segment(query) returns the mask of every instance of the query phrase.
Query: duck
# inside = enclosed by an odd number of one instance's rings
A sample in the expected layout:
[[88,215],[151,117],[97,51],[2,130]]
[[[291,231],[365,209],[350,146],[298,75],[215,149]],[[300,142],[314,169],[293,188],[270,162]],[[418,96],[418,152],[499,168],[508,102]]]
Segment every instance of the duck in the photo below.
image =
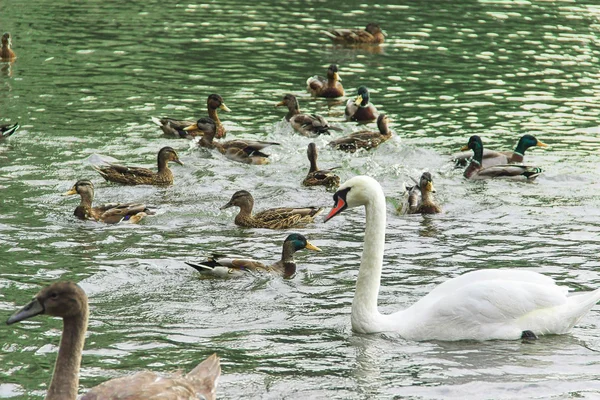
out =
[[110,203],[95,207],[92,206],[94,198],[94,186],[92,182],[88,180],[80,180],[75,183],[71,189],[62,195],[67,196],[79,194],[81,198],[80,204],[74,211],[74,215],[81,220],[91,220],[111,224],[115,224],[121,222],[137,223],[146,216],[156,214],[149,207],[142,203]]
[[0,50],[0,61],[11,61],[15,59],[16,55],[11,47],[12,43],[11,35],[8,31],[2,35],[1,42],[2,46]]
[[12,124],[6,124],[0,125],[0,141],[9,137],[19,129],[20,127],[19,123],[16,123]]
[[378,23],[369,23],[364,30],[360,29],[335,29],[327,31],[323,31],[334,43],[339,44],[355,45],[360,44],[382,44],[386,38]]
[[433,198],[433,193],[435,193],[435,189],[433,185],[432,176],[430,172],[424,172],[417,183],[415,180],[415,185],[411,187],[407,187],[408,197],[408,205],[407,214],[435,214],[443,212],[441,208],[438,204],[436,204]]
[[303,235],[297,233],[293,233],[287,236],[283,244],[283,249],[281,259],[273,264],[267,265],[253,259],[244,259],[227,257],[219,254],[214,254],[205,261],[199,262],[184,262],[204,275],[222,278],[231,278],[240,277],[252,272],[263,273],[268,273],[281,276],[285,279],[289,279],[295,276],[297,267],[293,257],[294,253],[300,250],[305,249],[316,251],[322,250],[309,242]]
[[[487,149],[484,149],[482,159],[482,166],[485,168],[493,165],[504,164],[523,163],[525,151],[532,147],[547,147],[547,145],[536,138],[533,135],[527,134],[520,138],[514,151],[495,151]],[[469,159],[473,154],[469,151],[454,154],[453,159],[457,166],[467,166]]]
[[499,164],[486,167],[482,167],[483,160],[483,144],[481,138],[476,135],[470,137],[467,145],[460,149],[464,151],[468,149],[473,150],[474,154],[473,158],[465,170],[463,174],[465,178],[472,179],[488,179],[502,177],[532,181],[536,179],[544,170],[538,167],[515,164]]
[[329,146],[346,152],[353,153],[362,148],[362,149],[369,150],[378,146],[388,140],[392,137],[392,132],[389,128],[389,117],[385,114],[380,114],[377,119],[378,132],[366,130],[353,133],[347,136],[342,137],[329,142]]
[[308,143],[307,155],[310,165],[309,171],[302,183],[305,186],[325,186],[331,188],[338,188],[341,179],[332,171],[340,167],[335,167],[324,170],[320,170],[317,165],[318,152],[315,142]]
[[[51,381],[45,399],[50,400],[76,400],[78,392],[80,367],[89,317],[89,308],[86,292],[77,284],[70,281],[59,281],[45,287],[36,294],[32,301],[8,318],[6,323],[9,325],[41,315],[63,318],[63,328],[57,357]],[[160,374],[146,370],[131,375],[109,380],[91,389],[79,399],[83,400],[114,399],[154,399],[175,400],[185,398],[198,398],[214,400],[216,396],[216,388],[221,371],[219,356],[213,354],[185,375],[179,372],[171,375]]]
[[253,196],[247,190],[241,190],[234,193],[228,203],[227,203],[219,209],[223,210],[235,206],[240,209],[234,220],[235,224],[241,227],[275,229],[286,229],[294,227],[303,226],[314,221],[314,218],[324,211],[322,207],[284,208],[275,208],[264,210],[256,214],[252,213],[254,202]]
[[331,64],[328,68],[326,78],[316,75],[307,79],[307,89],[314,97],[335,98],[344,96],[344,91],[338,71],[338,66],[335,64]]
[[[172,118],[166,117],[163,118],[151,117],[152,121],[161,128],[165,135],[180,137],[181,138],[192,138],[197,136],[201,136],[205,133],[199,129],[184,131],[184,128],[194,125],[195,121],[183,120],[177,120]],[[229,113],[231,111],[225,104],[222,97],[218,94],[212,94],[208,96],[207,101],[208,116],[215,121],[216,127],[216,138],[224,138],[226,135],[226,130],[219,118],[217,110],[219,109]]]
[[330,126],[326,120],[321,116],[314,114],[305,114],[300,112],[298,101],[294,95],[290,94],[286,94],[281,102],[277,103],[275,107],[283,106],[287,106],[289,110],[285,118],[289,122],[293,129],[303,136],[310,137],[315,137],[322,134],[330,134],[330,130],[341,130],[341,129]]
[[568,295],[569,288],[558,285],[552,278],[536,272],[514,268],[498,269],[489,268],[468,272],[444,282],[408,308],[391,314],[380,314],[377,305],[384,253],[386,222],[386,201],[382,187],[375,179],[367,176],[355,176],[342,184],[334,195],[334,206],[325,218],[325,223],[349,208],[364,207],[366,220],[363,249],[351,312],[351,325],[355,332],[368,334],[386,332],[397,334],[408,340],[422,341],[429,340],[451,341],[466,340],[517,340],[522,338],[533,339],[539,335],[568,333],[600,299],[600,289]]
[[121,165],[109,163],[106,165],[98,166],[94,165],[92,166],[105,180],[118,183],[130,185],[141,185],[146,184],[160,186],[167,186],[172,185],[174,180],[172,171],[168,167],[168,162],[174,162],[183,166],[183,162],[179,158],[177,152],[171,147],[166,146],[160,149],[157,159],[158,167],[158,172],[154,172],[149,169],[141,167],[129,167]]
[[193,125],[183,130],[191,130],[199,128],[206,133],[199,139],[198,146],[210,149],[215,149],[230,160],[247,164],[262,165],[269,163],[268,154],[262,152],[263,149],[272,145],[280,145],[280,143],[267,141],[261,141],[241,139],[237,139],[224,142],[218,142],[214,141],[216,126],[215,122],[210,118],[201,118]]
[[369,102],[370,98],[370,94],[368,88],[364,86],[360,86],[357,91],[357,97],[354,99],[348,99],[345,110],[345,117],[346,121],[355,121],[361,123],[369,123],[378,119],[378,112],[375,106]]

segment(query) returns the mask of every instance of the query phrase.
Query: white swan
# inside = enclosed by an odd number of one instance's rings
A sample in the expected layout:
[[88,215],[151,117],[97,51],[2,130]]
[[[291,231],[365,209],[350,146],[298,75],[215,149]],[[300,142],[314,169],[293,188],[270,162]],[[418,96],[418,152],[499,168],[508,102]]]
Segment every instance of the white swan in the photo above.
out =
[[600,299],[600,290],[567,295],[568,288],[556,284],[553,279],[535,272],[511,269],[489,269],[470,272],[444,282],[416,303],[404,310],[388,315],[379,314],[377,306],[384,248],[386,217],[386,205],[383,190],[377,181],[367,176],[357,176],[344,183],[334,195],[335,206],[326,217],[325,222],[345,209],[364,205],[366,210],[365,241],[351,313],[352,330],[361,333],[394,332],[409,340],[514,340],[525,336],[567,333]]

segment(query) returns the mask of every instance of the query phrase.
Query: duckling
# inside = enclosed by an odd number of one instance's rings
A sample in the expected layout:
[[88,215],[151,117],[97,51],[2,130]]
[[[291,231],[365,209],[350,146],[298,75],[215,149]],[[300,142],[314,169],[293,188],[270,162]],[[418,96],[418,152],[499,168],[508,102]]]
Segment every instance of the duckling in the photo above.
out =
[[63,194],[65,196],[79,194],[81,198],[80,205],[75,208],[74,215],[80,219],[85,220],[91,220],[111,224],[115,224],[124,221],[131,223],[137,223],[144,217],[148,215],[154,215],[155,213],[143,203],[112,203],[94,207],[92,205],[94,198],[94,186],[92,182],[88,180],[78,180],[70,190]]
[[407,213],[412,214],[434,214],[443,212],[438,204],[436,204],[433,198],[433,194],[435,190],[433,186],[432,177],[429,172],[424,172],[418,182],[415,181],[416,185],[412,187],[407,187],[408,195],[408,208]]
[[172,147],[163,147],[158,154],[158,172],[154,172],[149,169],[140,167],[129,167],[116,164],[108,163],[104,166],[97,166],[93,165],[93,167],[105,180],[130,185],[140,185],[144,184],[162,186],[173,185],[173,176],[172,171],[168,168],[168,163],[172,161],[183,166],[183,162],[179,160],[177,152]]
[[339,138],[330,142],[328,146],[347,152],[353,153],[361,148],[368,150],[376,147],[391,138],[392,132],[389,128],[389,119],[386,114],[381,114],[377,120],[377,125],[380,132],[368,131],[367,130],[353,133],[347,136]]
[[14,123],[16,124],[8,124],[0,125],[0,140],[6,139],[18,130],[20,126],[18,123]]
[[296,273],[296,264],[293,257],[294,253],[300,250],[305,249],[316,251],[322,251],[312,244],[302,235],[297,233],[292,233],[284,240],[282,255],[280,260],[270,265],[267,265],[253,259],[247,259],[229,258],[221,255],[215,254],[207,260],[202,262],[184,262],[188,265],[194,268],[203,275],[208,275],[223,278],[230,278],[239,277],[251,272],[262,272],[274,274],[282,277],[286,279],[292,278]]
[[[152,117],[152,121],[161,128],[164,134],[184,138],[192,138],[196,136],[201,136],[205,133],[198,129],[186,131],[183,129],[195,124],[195,121],[181,120],[176,120],[169,117],[161,118]],[[207,102],[208,116],[216,123],[216,138],[224,138],[226,135],[226,130],[218,117],[217,108],[227,112],[231,111],[225,104],[222,97],[217,94],[212,94],[208,96]]]
[[289,121],[293,129],[297,131],[300,134],[307,137],[315,137],[321,134],[329,134],[331,130],[341,130],[341,129],[329,126],[328,122],[321,116],[314,114],[302,114],[299,109],[299,104],[295,96],[291,94],[286,94],[282,101],[276,104],[276,107],[283,106],[287,106],[289,111],[285,118]]
[[12,45],[11,34],[7,32],[5,33],[4,33],[1,39],[2,46],[0,50],[0,61],[11,61],[15,59],[16,58],[16,54],[14,52],[11,48]]
[[471,149],[475,153],[471,162],[464,172],[464,176],[469,179],[487,179],[499,177],[507,177],[511,178],[524,179],[528,181],[532,181],[536,178],[543,172],[541,168],[530,166],[515,164],[499,165],[495,165],[488,167],[482,167],[482,161],[484,148],[480,136],[474,135],[470,137],[468,144],[460,150],[464,150]]
[[223,142],[217,142],[212,139],[214,139],[216,126],[214,121],[210,118],[201,118],[193,125],[183,130],[202,129],[205,133],[198,143],[199,146],[211,149],[216,149],[228,159],[242,163],[258,165],[267,164],[269,155],[261,152],[262,149],[272,145],[280,145],[276,142],[258,141],[239,139]]
[[374,23],[369,23],[364,30],[358,29],[336,29],[324,32],[334,43],[351,45],[356,44],[379,44],[383,43],[385,39],[385,35],[378,24]]
[[340,168],[339,167],[323,170],[319,170],[317,166],[317,158],[318,154],[316,144],[311,142],[308,146],[307,150],[307,154],[310,165],[309,171],[306,177],[303,181],[303,186],[315,186],[322,185],[331,188],[335,188],[339,186],[340,182],[340,178],[332,172],[335,169]]
[[235,192],[228,203],[221,207],[221,210],[236,206],[241,209],[235,218],[235,224],[242,227],[276,229],[287,229],[293,227],[302,226],[307,224],[313,222],[314,218],[323,211],[323,207],[285,208],[274,208],[265,210],[253,215],[252,212],[254,204],[254,200],[252,196],[248,191],[242,190]]
[[[540,147],[547,147],[547,145],[534,137],[534,136],[527,134],[520,138],[514,151],[495,151],[484,148],[482,161],[484,168],[494,165],[503,164],[523,163],[525,151],[531,147],[537,146]],[[470,151],[454,154],[453,159],[457,166],[466,166],[471,155]]]
[[349,99],[346,105],[345,112],[345,117],[346,121],[355,121],[361,123],[368,123],[377,120],[378,114],[376,107],[369,102],[370,98],[369,90],[364,86],[360,86],[357,91],[358,95],[355,99]]
[[[43,314],[63,318],[63,329],[53,374],[45,399],[50,400],[76,400],[79,387],[79,372],[89,317],[88,299],[83,289],[73,282],[65,281],[54,283],[42,289],[31,302],[11,316],[6,322],[9,325]],[[199,399],[214,400],[216,396],[216,387],[221,372],[219,357],[214,353],[187,374],[178,373],[169,375],[146,371],[141,371],[131,375],[109,380],[95,387],[79,398],[83,400],[118,399],[138,400],[143,399],[161,399],[165,400],[184,399]]]
[[313,96],[329,98],[335,98],[344,96],[344,90],[342,84],[340,83],[342,80],[338,73],[338,66],[335,64],[331,64],[327,71],[327,78],[316,75],[307,79],[307,89]]

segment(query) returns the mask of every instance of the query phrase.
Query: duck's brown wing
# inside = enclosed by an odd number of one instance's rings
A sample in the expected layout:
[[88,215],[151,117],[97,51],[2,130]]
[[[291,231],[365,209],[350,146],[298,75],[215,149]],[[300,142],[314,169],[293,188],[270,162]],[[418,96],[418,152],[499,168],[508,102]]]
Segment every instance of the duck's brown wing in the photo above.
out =
[[290,119],[290,123],[294,129],[304,136],[313,137],[322,134],[329,134],[329,131],[331,128],[326,120],[322,117],[318,115],[314,114],[298,114]]
[[294,216],[305,217],[314,217],[320,213],[324,209],[319,207],[305,207],[303,208],[274,208],[265,210],[258,213],[253,216],[254,218],[262,221],[267,222],[275,220],[279,220],[289,218]]
[[104,166],[97,166],[93,165],[92,167],[97,171],[108,181],[123,182],[125,183],[134,181],[151,179],[155,173],[149,169],[140,167],[131,167],[115,164],[109,164]]
[[361,148],[369,149],[378,146],[382,141],[382,136],[379,132],[367,131],[361,131],[335,140],[330,142],[328,145],[337,149],[349,152],[353,152]]
[[[144,203],[111,203],[92,208],[92,212],[95,219],[110,224],[118,223],[122,221],[128,221],[134,217],[135,217],[132,222],[138,222],[143,216],[155,214],[154,212],[148,208]],[[138,215],[142,213],[145,215]]]
[[369,43],[374,41],[374,36],[368,32],[364,30],[360,29],[332,29],[334,30],[325,31],[324,33],[331,38],[334,42],[339,43]]

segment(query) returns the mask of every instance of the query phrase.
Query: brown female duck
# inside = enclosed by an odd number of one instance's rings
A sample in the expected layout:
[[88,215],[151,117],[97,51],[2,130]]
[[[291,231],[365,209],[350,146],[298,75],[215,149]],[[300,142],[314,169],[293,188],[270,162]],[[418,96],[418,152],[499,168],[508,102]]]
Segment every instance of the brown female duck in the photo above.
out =
[[380,132],[370,131],[364,131],[356,132],[344,137],[334,140],[329,143],[329,146],[347,152],[353,153],[361,148],[368,150],[376,147],[391,138],[392,132],[389,128],[389,119],[385,114],[381,114],[377,120],[377,125]]
[[338,66],[332,63],[327,70],[327,78],[315,75],[307,80],[307,89],[312,95],[317,97],[334,98],[344,96],[344,90],[338,72]]
[[379,25],[375,23],[369,23],[364,30],[360,29],[336,29],[323,32],[335,43],[340,44],[354,45],[359,44],[380,44],[384,42],[385,36]]
[[[494,165],[504,164],[523,163],[526,150],[534,146],[541,147],[547,147],[547,145],[534,137],[534,136],[528,134],[522,136],[519,140],[516,147],[513,151],[495,151],[487,149],[484,149],[482,157],[482,161],[483,167],[488,167]],[[469,150],[453,155],[454,162],[459,166],[466,166],[472,154]]]
[[[195,124],[195,121],[183,120],[176,120],[168,117],[160,118],[152,117],[152,121],[159,126],[166,135],[187,138],[198,136],[202,136],[204,132],[198,129],[186,130],[183,129]],[[217,110],[220,109],[227,112],[231,111],[225,104],[221,96],[217,94],[212,94],[208,96],[207,102],[208,116],[216,123],[216,138],[224,138],[226,134],[226,130],[218,116]]]
[[331,130],[341,130],[341,129],[329,126],[328,122],[321,116],[314,114],[305,114],[300,112],[299,108],[299,104],[295,96],[291,94],[286,94],[282,101],[276,104],[277,107],[282,106],[288,107],[288,112],[285,118],[289,121],[292,128],[300,134],[307,137],[315,137],[321,134],[329,134]]
[[15,59],[16,55],[11,48],[12,45],[11,34],[7,32],[2,35],[1,42],[2,46],[0,50],[0,61],[11,61]]
[[222,278],[229,278],[240,277],[250,273],[268,273],[280,276],[287,279],[291,278],[295,275],[297,267],[293,257],[294,253],[300,250],[305,249],[316,251],[321,251],[319,248],[313,245],[301,234],[295,233],[290,235],[284,240],[281,259],[271,265],[267,265],[253,259],[243,259],[227,257],[216,254],[202,262],[186,262],[186,264],[194,268],[202,274]]
[[0,125],[0,140],[6,139],[18,130],[20,126],[18,123],[14,123],[16,124],[6,124]]
[[202,129],[205,133],[199,141],[197,145],[210,149],[215,149],[230,160],[248,164],[260,165],[267,164],[269,155],[262,152],[261,150],[272,145],[280,145],[276,142],[258,141],[242,139],[231,140],[224,142],[217,142],[212,139],[214,139],[216,126],[214,121],[210,118],[201,118],[193,125],[183,130]]
[[323,207],[285,208],[278,208],[268,209],[255,214],[252,213],[254,204],[254,200],[252,196],[248,191],[240,190],[234,194],[228,203],[221,207],[221,210],[234,206],[240,207],[240,211],[235,218],[235,224],[242,227],[276,229],[285,229],[304,225],[313,222],[314,218],[322,212]]
[[[63,329],[53,375],[45,399],[50,400],[73,400],[77,398],[79,383],[79,372],[89,316],[87,296],[81,287],[72,282],[56,282],[42,289],[31,302],[10,317],[6,323],[10,325],[42,314],[63,318]],[[132,375],[109,380],[93,388],[79,399],[83,400],[116,399],[138,400],[147,399],[159,399],[170,400],[198,398],[215,400],[217,381],[221,371],[219,358],[214,353],[186,375],[179,373],[171,375],[164,375],[149,371],[138,372]]]
[[345,119],[348,121],[355,121],[361,123],[367,123],[375,121],[378,117],[378,112],[374,105],[369,102],[370,96],[368,89],[362,85],[357,91],[358,95],[355,99],[349,99],[346,105],[345,112]]
[[303,181],[303,186],[317,186],[322,185],[331,188],[335,188],[339,186],[340,182],[340,178],[332,172],[336,167],[330,169],[322,170],[318,169],[317,163],[318,151],[315,143],[309,143],[307,150],[308,159],[310,163],[310,168],[306,177]]
[[141,167],[129,167],[116,164],[106,163],[109,165],[99,166],[93,166],[94,169],[99,172],[102,177],[108,181],[131,185],[140,185],[144,184],[160,186],[167,186],[173,184],[173,176],[172,171],[168,168],[168,163],[172,161],[183,166],[183,162],[179,160],[177,152],[172,147],[163,147],[158,154],[158,172],[154,172],[149,169]]
[[408,208],[407,213],[412,214],[434,214],[443,212],[438,204],[436,204],[433,198],[433,194],[435,190],[433,186],[432,177],[429,172],[424,172],[415,186],[407,188],[408,194]]
[[94,198],[94,187],[92,182],[88,180],[78,180],[71,189],[63,194],[66,196],[79,194],[81,198],[80,205],[75,208],[74,215],[80,219],[85,220],[90,220],[112,224],[118,223],[122,221],[132,223],[137,223],[144,217],[155,213],[143,203],[111,203],[93,207],[92,205]]

